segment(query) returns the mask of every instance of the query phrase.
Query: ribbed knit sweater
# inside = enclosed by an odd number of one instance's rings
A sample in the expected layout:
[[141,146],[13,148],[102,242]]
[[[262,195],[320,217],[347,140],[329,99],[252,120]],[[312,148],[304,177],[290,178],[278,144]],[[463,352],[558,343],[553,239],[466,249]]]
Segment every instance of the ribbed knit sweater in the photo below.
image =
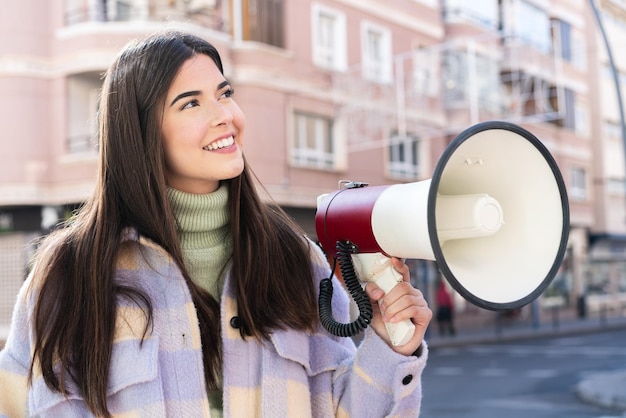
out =
[[168,195],[179,224],[179,233],[181,248],[186,261],[186,266],[192,279],[210,293],[219,302],[224,281],[223,268],[232,253],[232,237],[230,233],[227,205],[228,199],[228,185],[222,185],[218,190],[209,194],[190,194],[168,187]]

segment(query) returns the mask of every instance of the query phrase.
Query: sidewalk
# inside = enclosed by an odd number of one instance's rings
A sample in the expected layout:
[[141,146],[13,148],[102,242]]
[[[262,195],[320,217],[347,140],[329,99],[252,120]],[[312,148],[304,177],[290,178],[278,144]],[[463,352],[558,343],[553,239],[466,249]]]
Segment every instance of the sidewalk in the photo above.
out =
[[[626,316],[605,318],[598,317],[581,319],[575,318],[572,314],[563,319],[541,324],[537,326],[532,326],[526,323],[520,326],[515,324],[496,327],[495,323],[484,323],[480,326],[468,329],[461,327],[455,336],[438,336],[435,322],[427,335],[428,346],[432,350],[449,347],[458,347],[475,344],[484,344],[515,341],[554,336],[563,336],[623,329],[626,333]],[[585,402],[625,413],[626,418],[626,362],[623,369],[609,372],[600,372],[591,374],[577,384],[575,390],[578,397]]]

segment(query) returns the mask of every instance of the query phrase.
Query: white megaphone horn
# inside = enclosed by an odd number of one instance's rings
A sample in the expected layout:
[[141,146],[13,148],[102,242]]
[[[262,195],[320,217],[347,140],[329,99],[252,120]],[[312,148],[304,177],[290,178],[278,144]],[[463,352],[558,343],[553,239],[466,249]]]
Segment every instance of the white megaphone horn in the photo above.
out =
[[[517,125],[501,121],[489,121],[472,126],[457,136],[444,151],[430,180],[386,186],[350,187],[319,197],[316,218],[316,231],[320,244],[329,255],[338,257],[337,243],[347,243],[360,281],[375,281],[386,293],[393,287],[400,276],[386,263],[384,274],[382,266],[388,256],[436,261],[441,272],[456,291],[473,304],[489,310],[515,309],[530,303],[544,291],[555,276],[564,258],[569,231],[569,208],[565,185],[557,165],[550,153],[534,135]],[[393,342],[400,345],[412,335],[412,324],[408,321]]]

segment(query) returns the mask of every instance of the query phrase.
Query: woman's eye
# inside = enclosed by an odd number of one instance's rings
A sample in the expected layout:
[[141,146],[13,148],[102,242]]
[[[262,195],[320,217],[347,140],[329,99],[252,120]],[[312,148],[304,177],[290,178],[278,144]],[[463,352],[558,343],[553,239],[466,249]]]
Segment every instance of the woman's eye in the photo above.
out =
[[233,96],[235,91],[234,90],[233,88],[229,88],[221,94],[220,98],[229,98]]
[[199,105],[199,103],[197,99],[193,99],[186,103],[181,107],[181,110],[197,106]]

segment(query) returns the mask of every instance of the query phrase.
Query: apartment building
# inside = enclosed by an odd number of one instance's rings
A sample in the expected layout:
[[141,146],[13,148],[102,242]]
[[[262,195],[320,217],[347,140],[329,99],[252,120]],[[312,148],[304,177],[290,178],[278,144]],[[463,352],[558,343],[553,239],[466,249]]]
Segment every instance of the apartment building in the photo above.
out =
[[588,232],[595,221],[593,199],[587,194],[593,185],[583,182],[580,190],[576,190],[580,175],[587,176],[592,172],[594,149],[591,112],[595,107],[589,92],[595,88],[589,70],[589,45],[588,33],[595,31],[588,2],[557,0],[545,2],[526,0],[472,2],[444,1],[442,5],[446,34],[441,78],[444,84],[442,91],[447,123],[455,133],[462,126],[468,126],[484,120],[497,119],[507,120],[523,126],[536,135],[550,151],[559,166],[569,193],[571,231],[565,260],[559,273],[540,301],[543,307],[560,307],[580,303],[586,291]]
[[[0,325],[7,324],[15,294],[24,277],[34,238],[49,229],[87,199],[93,187],[97,162],[96,117],[101,76],[127,40],[167,27],[185,29],[212,41],[221,52],[227,76],[236,89],[236,100],[247,116],[245,153],[268,195],[289,212],[312,237],[315,233],[313,222],[317,195],[337,189],[339,179],[360,180],[375,185],[427,180],[447,144],[466,127],[485,120],[502,119],[522,125],[539,137],[558,162],[570,195],[571,232],[566,261],[547,296],[570,303],[583,294],[589,281],[589,232],[612,234],[624,228],[602,220],[614,215],[610,204],[600,216],[592,203],[599,198],[595,180],[602,177],[606,184],[623,184],[623,168],[617,161],[618,140],[606,135],[601,120],[615,121],[615,109],[603,107],[611,100],[595,94],[595,58],[596,28],[589,4],[583,0],[485,0],[478,2],[449,0],[51,0],[44,2],[21,0],[0,14],[0,119],[0,260],[0,282],[5,290],[0,301]],[[607,156],[613,163],[609,178],[598,171],[599,135],[614,145]],[[610,197],[623,203],[623,190],[613,187]],[[602,93],[610,94],[610,87],[604,86]]]
[[588,42],[598,47],[590,49],[589,70],[591,79],[596,82],[596,88],[590,91],[591,103],[598,103],[592,109],[592,136],[594,144],[593,171],[583,171],[573,167],[572,175],[575,179],[570,193],[594,201],[594,221],[589,233],[585,281],[586,291],[592,305],[622,310],[626,304],[626,204],[624,187],[626,132],[624,124],[624,107],[626,103],[626,58],[619,50],[626,40],[626,0],[608,0],[595,2],[595,12],[589,15],[594,30],[588,33]]

